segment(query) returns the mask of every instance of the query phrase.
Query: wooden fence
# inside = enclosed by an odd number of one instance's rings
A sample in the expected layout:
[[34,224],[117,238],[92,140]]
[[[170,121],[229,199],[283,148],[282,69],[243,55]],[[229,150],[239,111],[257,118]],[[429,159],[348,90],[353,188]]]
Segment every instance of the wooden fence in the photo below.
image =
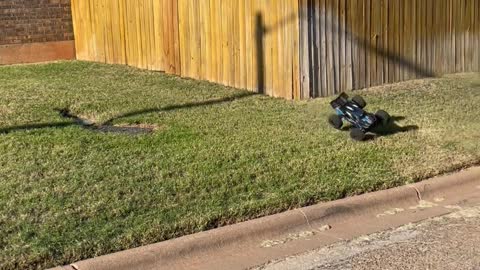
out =
[[298,62],[298,22],[291,20],[283,22],[286,18],[299,18],[291,14],[298,14],[298,0],[282,0],[272,1],[244,0],[178,0],[178,7],[181,71],[181,76],[208,80],[240,88],[255,89],[270,95],[286,97],[291,96],[295,90],[293,86],[299,83],[293,82],[293,78],[298,78],[299,71]]
[[440,74],[480,70],[480,0],[301,0],[301,45],[300,49],[301,59],[301,94],[303,98],[324,96],[347,90],[360,89],[372,86],[418,78],[435,76]]
[[128,65],[146,69],[156,70],[191,78],[207,80],[285,98],[306,98],[330,95],[346,90],[359,89],[381,84],[446,73],[480,70],[480,27],[480,0],[129,0],[72,0],[75,40],[78,59]]
[[250,0],[72,0],[72,9],[76,42],[77,59],[129,65],[141,68],[163,71],[181,76],[212,81],[235,87],[259,91],[274,96],[292,98],[293,93],[299,94],[298,25],[298,0],[264,1]]
[[96,61],[117,64],[126,64],[140,68],[163,71],[180,75],[180,58],[178,34],[178,8],[176,0],[72,0],[72,12],[74,24],[75,40],[77,59],[91,61]]

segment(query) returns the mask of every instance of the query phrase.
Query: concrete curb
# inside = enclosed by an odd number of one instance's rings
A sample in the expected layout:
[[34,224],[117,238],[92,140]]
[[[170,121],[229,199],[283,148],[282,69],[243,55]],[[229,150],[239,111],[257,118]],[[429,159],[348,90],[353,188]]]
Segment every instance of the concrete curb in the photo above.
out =
[[240,246],[240,243],[257,243],[265,239],[271,239],[296,231],[296,232],[342,221],[348,220],[354,217],[369,215],[373,213],[379,213],[391,208],[396,207],[416,205],[421,200],[433,199],[437,197],[454,196],[460,193],[480,189],[480,167],[475,167],[453,174],[434,178],[418,183],[382,191],[375,192],[331,202],[323,203],[245,222],[150,245],[124,251],[79,262],[69,265],[75,269],[96,269],[100,270],[107,269],[179,269],[196,268],[185,266],[184,258],[197,258],[208,252],[213,253],[219,250],[226,249],[230,246]]

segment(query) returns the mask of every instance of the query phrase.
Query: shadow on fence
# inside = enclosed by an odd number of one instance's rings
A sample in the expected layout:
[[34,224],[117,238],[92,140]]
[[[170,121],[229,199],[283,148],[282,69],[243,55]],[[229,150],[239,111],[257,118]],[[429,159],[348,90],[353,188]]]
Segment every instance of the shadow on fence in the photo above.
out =
[[[395,65],[413,73],[418,77],[434,77],[437,75],[432,71],[400,54],[381,47],[353,32],[348,25],[341,25],[334,22],[339,18],[332,18],[330,20],[323,18],[325,22],[323,31],[332,31],[332,40],[327,40],[328,46],[333,46],[333,39],[339,39],[340,32],[344,34],[346,42],[351,42],[353,51],[354,46],[364,53],[368,53],[376,55],[380,58],[386,59]],[[255,19],[255,40],[257,73],[257,91],[261,94],[265,94],[265,49],[267,44],[265,44],[265,37],[270,33],[290,22],[298,18],[293,14],[280,20],[277,24],[269,26],[265,25],[262,13],[258,12]],[[301,91],[308,91],[308,97],[316,97],[320,96],[315,86],[319,84],[319,75],[316,69],[320,64],[318,61],[319,49],[315,47],[312,29],[316,27],[321,27],[321,23],[315,20],[311,14],[303,14],[300,16],[308,16],[309,31],[298,33],[301,35],[307,34],[308,48],[308,57],[309,89],[304,89]],[[343,85],[341,90],[334,77],[339,77],[339,73],[344,71],[339,67],[334,67],[330,74],[328,80],[332,82],[336,93],[347,90]],[[353,90],[361,88],[356,81],[364,77],[357,74],[352,74],[352,82]],[[329,75],[324,71],[330,67],[321,67],[325,73],[321,76],[327,77]],[[305,61],[300,54],[300,66],[303,66],[301,62]],[[376,84],[366,85],[368,88]],[[308,13],[314,6],[310,6]],[[364,74],[365,77],[371,74]],[[354,61],[352,60],[352,66]]]

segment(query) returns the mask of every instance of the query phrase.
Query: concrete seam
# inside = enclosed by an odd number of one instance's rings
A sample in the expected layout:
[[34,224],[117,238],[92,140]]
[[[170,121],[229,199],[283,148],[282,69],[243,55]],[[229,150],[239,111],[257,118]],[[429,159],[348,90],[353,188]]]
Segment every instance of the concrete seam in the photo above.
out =
[[315,231],[315,230],[311,224],[308,217],[303,210],[299,208],[300,209],[297,209],[304,217],[308,225],[311,229]]
[[421,193],[417,187],[412,185],[407,186],[411,188],[412,188],[416,191],[417,197],[418,200],[421,201],[422,201],[422,198]]

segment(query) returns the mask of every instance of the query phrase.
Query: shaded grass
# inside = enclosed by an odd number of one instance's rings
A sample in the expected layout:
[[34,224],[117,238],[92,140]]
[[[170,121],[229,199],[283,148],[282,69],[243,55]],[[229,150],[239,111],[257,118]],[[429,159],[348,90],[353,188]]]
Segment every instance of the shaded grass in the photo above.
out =
[[[328,105],[329,99],[295,102],[271,98],[217,85],[123,67],[79,62],[62,62],[53,64],[0,67],[0,254],[0,268],[43,268],[163,240],[322,201],[326,201],[412,182],[479,162],[480,111],[478,107],[480,100],[478,74],[466,74],[397,84],[361,92],[369,103],[368,110],[386,109],[393,115],[406,117],[399,125],[419,125],[419,130],[382,137],[363,143],[350,141],[347,132],[333,131],[325,121],[331,110]],[[140,124],[163,127],[152,134],[135,136],[92,132],[61,118],[54,108],[68,108],[77,115],[101,123],[124,125]]]

